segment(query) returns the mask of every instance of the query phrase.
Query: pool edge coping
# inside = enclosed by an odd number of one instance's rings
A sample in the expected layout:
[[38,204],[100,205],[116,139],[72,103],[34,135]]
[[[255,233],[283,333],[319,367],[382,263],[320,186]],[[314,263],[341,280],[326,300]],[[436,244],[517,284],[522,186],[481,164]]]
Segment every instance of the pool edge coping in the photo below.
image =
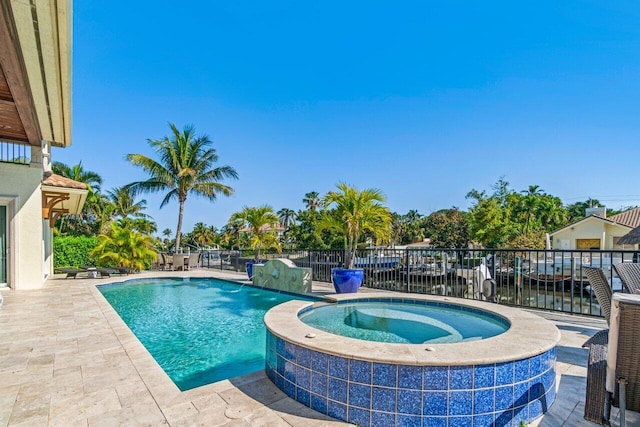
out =
[[[294,301],[281,304],[269,310],[264,317],[265,325],[270,332],[281,338],[308,349],[346,358],[359,359],[379,363],[442,366],[458,366],[483,365],[521,360],[538,355],[556,346],[560,340],[560,330],[549,321],[539,316],[520,309],[481,301],[429,295],[404,295],[394,296],[387,293],[375,293],[365,294],[343,294],[324,296],[328,302],[378,298],[385,299],[431,301],[462,306],[467,306],[486,311],[491,311],[508,319],[512,326],[502,334],[483,340],[454,343],[428,344],[403,344],[366,341],[333,334],[314,328],[302,322],[298,317],[299,312],[314,303]],[[536,326],[532,328],[530,322],[534,322]],[[313,334],[313,338],[308,338],[307,334]]]

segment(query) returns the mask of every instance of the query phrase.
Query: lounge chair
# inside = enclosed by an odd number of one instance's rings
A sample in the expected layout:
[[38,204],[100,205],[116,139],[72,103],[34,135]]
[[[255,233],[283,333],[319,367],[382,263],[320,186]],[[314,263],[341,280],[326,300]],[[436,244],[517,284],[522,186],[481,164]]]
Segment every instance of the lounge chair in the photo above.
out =
[[82,267],[83,271],[87,273],[88,277],[93,278],[97,278],[99,274],[99,278],[111,277],[111,274],[115,274],[119,271],[114,268],[102,267],[86,266]]
[[640,263],[620,263],[613,266],[613,267],[622,282],[624,288],[627,293],[640,293]]
[[110,277],[112,273],[113,274],[123,274],[122,271],[122,267],[111,267],[107,268],[99,268],[96,270],[100,273],[101,277]]
[[84,272],[87,271],[83,269],[69,268],[57,268],[60,272],[65,273],[66,273],[66,279],[70,278],[74,278],[75,279],[78,273]]
[[135,272],[135,269],[130,267],[115,267],[112,269],[116,270],[116,273],[123,275],[127,275],[132,273]]
[[[606,423],[608,419],[608,397],[605,385],[606,379],[607,351],[609,328],[598,332],[581,346],[589,349],[587,372],[587,383],[585,400],[584,419],[600,424]],[[612,291],[608,281],[602,269],[598,268],[584,267],[585,274],[601,308],[601,312],[609,327],[611,314],[611,303]]]

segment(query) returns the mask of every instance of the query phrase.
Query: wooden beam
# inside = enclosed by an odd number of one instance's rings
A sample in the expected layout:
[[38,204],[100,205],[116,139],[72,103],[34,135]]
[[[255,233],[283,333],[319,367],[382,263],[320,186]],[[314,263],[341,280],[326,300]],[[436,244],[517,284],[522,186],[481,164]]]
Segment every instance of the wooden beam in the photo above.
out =
[[3,71],[14,102],[29,142],[33,146],[41,146],[42,137],[37,118],[36,111],[31,92],[25,65],[21,54],[20,45],[16,30],[15,24],[11,10],[11,5],[9,1],[0,1],[0,42],[0,66]]
[[68,209],[53,209],[49,218],[49,222],[50,228],[54,228],[55,224],[55,223],[60,216],[69,212]]
[[[70,199],[70,195],[67,193],[63,193],[42,191],[42,215],[43,219],[50,219],[55,216],[61,213],[67,213],[68,209],[55,208],[56,205],[62,202]],[[55,219],[53,222],[55,223]]]

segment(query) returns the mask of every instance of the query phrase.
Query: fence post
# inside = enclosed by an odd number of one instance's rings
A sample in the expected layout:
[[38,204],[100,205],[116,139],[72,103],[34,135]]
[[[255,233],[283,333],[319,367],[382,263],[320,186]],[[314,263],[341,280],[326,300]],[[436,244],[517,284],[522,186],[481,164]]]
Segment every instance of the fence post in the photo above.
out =
[[409,249],[405,247],[405,264],[406,288],[406,292],[409,293],[410,291],[410,276],[409,271],[410,273],[409,266]]

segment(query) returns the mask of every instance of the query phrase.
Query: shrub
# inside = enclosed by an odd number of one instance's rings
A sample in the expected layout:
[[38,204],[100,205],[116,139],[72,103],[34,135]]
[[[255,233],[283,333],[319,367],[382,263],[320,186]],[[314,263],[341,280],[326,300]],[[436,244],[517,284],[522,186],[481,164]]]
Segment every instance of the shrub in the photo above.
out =
[[89,265],[94,265],[96,260],[90,254],[97,244],[97,240],[95,237],[77,236],[61,236],[53,238],[54,268],[65,267],[79,267]]
[[157,255],[153,248],[153,241],[151,237],[137,232],[127,228],[122,228],[116,223],[112,223],[110,233],[99,235],[97,244],[90,255],[97,257],[98,265],[105,266],[129,267],[138,270],[148,269],[157,259]]

